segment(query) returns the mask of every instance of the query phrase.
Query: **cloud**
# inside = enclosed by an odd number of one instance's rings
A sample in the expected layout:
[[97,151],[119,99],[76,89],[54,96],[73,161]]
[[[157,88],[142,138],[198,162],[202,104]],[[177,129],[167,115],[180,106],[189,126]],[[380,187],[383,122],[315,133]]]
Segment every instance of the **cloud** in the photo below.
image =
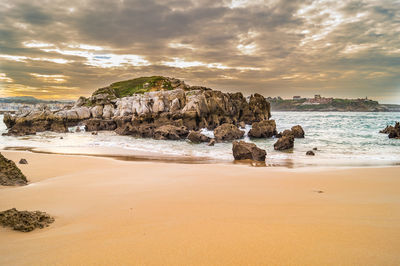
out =
[[[0,87],[10,95],[20,95],[24,93],[41,97],[75,98],[81,95],[88,95],[98,87],[103,87],[114,81],[146,75],[165,75],[184,79],[190,84],[207,86],[227,91],[240,90],[246,94],[257,92],[267,96],[281,96],[288,97],[295,95],[309,96],[316,93],[337,97],[356,97],[367,96],[392,102],[400,102],[400,38],[400,2],[389,0],[347,0],[343,1],[323,0],[273,0],[269,1],[249,0],[200,1],[168,0],[126,0],[48,1],[45,5],[39,0],[14,0],[0,3]],[[52,76],[59,80],[61,86],[55,87],[51,85]]]

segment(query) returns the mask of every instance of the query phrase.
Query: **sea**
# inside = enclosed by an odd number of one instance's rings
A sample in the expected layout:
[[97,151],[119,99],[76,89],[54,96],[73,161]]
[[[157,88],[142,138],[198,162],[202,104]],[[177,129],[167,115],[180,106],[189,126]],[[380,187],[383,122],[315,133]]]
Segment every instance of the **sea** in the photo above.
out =
[[[289,151],[275,151],[272,145],[276,142],[276,138],[262,139],[250,139],[247,134],[252,125],[246,125],[244,141],[250,142],[267,151],[266,166],[295,168],[300,167],[368,167],[400,165],[400,139],[389,139],[387,135],[378,132],[388,125],[394,125],[395,121],[400,121],[400,112],[272,112],[272,119],[276,121],[278,132],[296,125],[301,125],[306,134],[304,139],[296,139],[294,149]],[[232,146],[231,142],[217,143],[211,147],[206,144],[193,144],[186,140],[179,141],[146,139],[129,136],[120,136],[112,132],[99,132],[98,135],[93,135],[89,132],[75,132],[76,127],[72,127],[68,133],[43,132],[33,136],[14,137],[10,136],[0,136],[0,149],[28,150],[35,152],[111,156],[127,158],[153,160],[169,159],[187,161],[194,162],[233,163]],[[4,116],[0,115],[0,134],[6,132],[6,127],[2,120]],[[213,132],[202,128],[202,133],[212,138]],[[307,156],[305,152],[317,148],[314,156]]]

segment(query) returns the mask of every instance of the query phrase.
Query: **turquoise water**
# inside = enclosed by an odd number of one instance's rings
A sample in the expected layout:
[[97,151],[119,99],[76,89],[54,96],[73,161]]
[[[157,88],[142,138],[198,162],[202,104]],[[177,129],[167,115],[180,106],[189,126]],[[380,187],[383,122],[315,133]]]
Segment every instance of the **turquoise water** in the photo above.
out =
[[[290,128],[294,125],[301,124],[306,133],[306,139],[295,139],[295,148],[289,152],[273,151],[273,145],[276,139],[261,139],[251,140],[245,136],[246,141],[254,142],[260,147],[267,150],[267,165],[285,165],[290,167],[313,166],[382,166],[400,164],[400,140],[389,139],[386,134],[380,134],[379,131],[388,125],[400,120],[400,113],[373,113],[351,112],[274,112],[271,118],[276,120],[278,131]],[[35,136],[15,137],[0,137],[0,148],[11,147],[31,147],[40,150],[47,150],[76,153],[84,153],[85,149],[90,148],[92,154],[97,148],[103,154],[108,152],[134,155],[149,153],[159,155],[202,157],[212,158],[218,161],[233,161],[231,143],[218,143],[213,147],[209,147],[205,144],[192,144],[187,141],[160,141],[149,139],[134,138],[129,136],[119,136],[112,132],[101,132],[96,137],[87,132],[59,134],[51,132],[44,132]],[[315,147],[319,148],[313,158],[304,154]],[[5,132],[5,125],[0,121],[0,133]],[[212,132],[204,130],[204,134],[212,136]],[[251,128],[248,124],[246,132]],[[59,136],[63,136],[62,141]]]

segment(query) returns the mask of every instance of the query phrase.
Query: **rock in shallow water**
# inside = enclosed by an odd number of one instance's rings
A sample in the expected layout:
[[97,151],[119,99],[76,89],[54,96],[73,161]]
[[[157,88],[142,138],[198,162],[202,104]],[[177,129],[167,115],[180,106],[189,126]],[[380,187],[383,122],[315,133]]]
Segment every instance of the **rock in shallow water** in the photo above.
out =
[[269,138],[277,134],[276,128],[276,124],[274,120],[263,120],[265,121],[258,122],[254,122],[248,134],[249,137],[258,138]]
[[214,134],[216,141],[228,141],[242,138],[245,132],[237,128],[235,125],[226,123],[218,127],[214,130]]
[[286,135],[288,136],[283,136],[280,138],[278,140],[274,145],[274,149],[277,150],[285,150],[290,149],[294,147],[294,136],[292,135]]
[[27,184],[27,180],[25,176],[16,165],[13,161],[9,160],[6,158],[0,153],[0,185],[6,186],[25,185]]
[[26,211],[19,211],[14,208],[1,212],[0,213],[0,224],[5,227],[10,227],[14,230],[25,232],[29,232],[34,230],[37,228],[43,228],[54,222],[54,218],[44,212],[38,211],[32,211],[34,212]]
[[210,138],[204,135],[197,131],[190,131],[190,132],[187,138],[193,143],[209,142],[210,140]]
[[314,152],[310,150],[311,151],[307,151],[306,154],[308,156],[313,156],[316,154]]
[[233,154],[235,160],[244,160],[248,159],[258,161],[265,161],[266,155],[266,151],[257,147],[254,143],[249,143],[242,141],[234,141],[233,144],[232,148]]

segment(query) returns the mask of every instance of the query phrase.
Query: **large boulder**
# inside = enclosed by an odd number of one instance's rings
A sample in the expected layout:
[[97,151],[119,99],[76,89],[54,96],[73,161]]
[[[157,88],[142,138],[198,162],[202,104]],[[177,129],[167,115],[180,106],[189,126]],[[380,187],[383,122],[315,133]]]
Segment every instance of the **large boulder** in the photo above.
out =
[[222,125],[216,128],[215,127],[214,134],[216,141],[229,141],[242,138],[245,132],[239,129],[238,128],[238,127],[232,124],[230,124],[226,123]]
[[242,141],[234,141],[233,144],[232,148],[233,154],[235,160],[243,160],[248,159],[258,161],[265,161],[266,155],[266,151],[257,147],[254,143],[249,143]]
[[288,136],[283,136],[277,140],[277,141],[274,145],[274,149],[277,150],[283,150],[292,149],[294,146],[294,136],[292,135],[286,135]]
[[204,135],[197,131],[190,131],[187,138],[193,143],[209,142],[210,140],[210,138]]
[[178,140],[186,138],[189,132],[186,127],[182,126],[183,127],[179,127],[171,125],[165,125],[155,129],[154,134],[154,139],[163,140]]
[[6,158],[0,153],[0,185],[5,186],[26,185],[28,181],[27,180],[25,176],[16,165],[14,162]]
[[300,125],[296,125],[291,128],[292,134],[295,138],[304,138],[305,134],[304,130],[303,129]]
[[249,137],[258,138],[269,138],[277,134],[276,128],[276,124],[274,120],[263,120],[265,121],[258,122],[254,122],[248,134]]
[[14,230],[24,232],[29,232],[34,230],[37,228],[44,228],[48,226],[55,221],[53,217],[44,212],[38,211],[19,211],[14,208],[8,210],[0,212],[0,224],[4,227],[10,227]]

